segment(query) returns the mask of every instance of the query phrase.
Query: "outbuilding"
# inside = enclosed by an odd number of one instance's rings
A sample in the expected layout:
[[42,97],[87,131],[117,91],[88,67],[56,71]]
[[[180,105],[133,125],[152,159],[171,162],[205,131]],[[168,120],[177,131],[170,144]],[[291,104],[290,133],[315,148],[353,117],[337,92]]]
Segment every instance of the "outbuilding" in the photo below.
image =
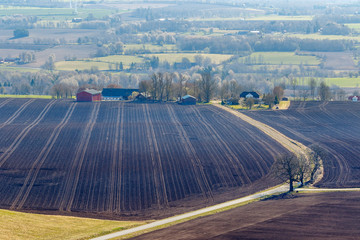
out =
[[354,102],[356,102],[360,101],[360,96],[351,96],[347,99]]
[[129,98],[133,93],[134,92],[139,92],[139,89],[134,89],[116,88],[104,88],[102,92],[102,96],[103,100],[109,101],[128,100]]
[[86,89],[81,91],[76,94],[76,98],[78,102],[88,102],[97,101],[101,101],[101,92],[93,89]]
[[240,94],[240,98],[246,98],[244,99],[249,98],[259,99],[259,97],[260,97],[258,93],[251,91],[253,92],[245,92],[247,91],[243,92]]
[[179,103],[179,104],[186,105],[196,105],[196,98],[190,95],[186,95],[182,97]]

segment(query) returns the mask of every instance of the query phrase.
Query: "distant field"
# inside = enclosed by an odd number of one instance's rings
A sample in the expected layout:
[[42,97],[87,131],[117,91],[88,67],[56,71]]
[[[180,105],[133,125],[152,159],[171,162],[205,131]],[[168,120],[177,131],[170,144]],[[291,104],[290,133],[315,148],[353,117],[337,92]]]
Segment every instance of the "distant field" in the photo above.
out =
[[[256,52],[252,54],[251,55],[251,56],[253,63],[260,64],[280,65],[285,64],[295,64],[314,65],[318,65],[320,62],[318,58],[314,56],[305,56],[297,55],[293,52]],[[245,63],[247,57],[242,57]]]
[[86,18],[90,13],[96,18],[102,18],[116,12],[116,10],[112,9],[94,9],[78,8],[78,14],[74,14],[74,9],[66,8],[48,8],[32,7],[28,7],[6,6],[2,5],[0,8],[0,16],[12,15],[16,14],[29,15],[37,16],[39,19],[46,20],[68,20],[74,17]]
[[124,221],[115,221],[73,217],[50,215],[34,214],[26,213],[4,210],[0,210],[0,227],[1,239],[13,239],[11,240],[31,239],[88,239],[94,236],[97,236],[101,234],[108,233],[125,229],[144,224],[146,222]]
[[354,23],[350,24],[345,24],[346,26],[357,32],[360,32],[360,23]]
[[214,63],[218,64],[231,58],[234,55],[220,54],[208,54],[188,53],[180,53],[178,54],[151,54],[145,55],[143,56],[150,57],[154,56],[159,57],[160,62],[161,61],[168,61],[169,63],[180,62],[181,62],[183,58],[187,58],[192,62],[196,61],[195,60],[195,56],[198,55],[200,55],[205,58],[210,58]]
[[56,70],[72,71],[75,70],[83,70],[90,69],[93,67],[97,67],[99,71],[100,70],[108,70],[109,68],[108,63],[104,62],[100,62],[84,61],[61,61],[55,63]]
[[338,85],[336,86],[343,87],[352,88],[359,87],[360,85],[360,78],[355,78],[355,77],[353,78],[325,78],[324,80],[329,86],[334,85]]
[[341,39],[348,40],[353,40],[360,41],[360,37],[358,36],[350,36],[334,35],[330,35],[312,34],[297,34],[287,33],[289,34],[284,34],[284,36],[289,37],[304,39],[316,39],[321,40],[325,39],[334,40],[343,40]]
[[158,45],[148,44],[127,44],[124,46],[125,50],[128,49],[144,49],[149,50],[153,52],[166,51],[175,51],[176,49],[176,45],[174,44],[166,44],[162,46]]
[[0,94],[0,98],[30,98],[47,99],[52,99],[52,96],[48,95],[18,95],[8,94],[10,95],[6,94]]
[[288,16],[270,15],[266,15],[264,16],[260,16],[248,18],[245,20],[250,20],[267,21],[272,21],[270,20],[276,21],[274,20],[283,21],[311,21],[313,18],[313,16],[306,15],[300,16]]
[[124,55],[111,55],[111,56],[96,58],[91,58],[88,60],[92,61],[96,61],[110,63],[117,63],[121,62],[125,65],[129,65],[134,62],[135,63],[139,63],[143,62],[143,58],[134,56]]

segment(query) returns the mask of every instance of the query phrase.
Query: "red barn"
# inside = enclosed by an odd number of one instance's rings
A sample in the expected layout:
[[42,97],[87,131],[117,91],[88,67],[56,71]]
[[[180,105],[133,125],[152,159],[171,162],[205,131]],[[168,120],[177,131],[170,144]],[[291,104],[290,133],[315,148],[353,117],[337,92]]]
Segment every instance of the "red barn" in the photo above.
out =
[[101,101],[101,92],[93,89],[87,89],[89,90],[84,90],[77,93],[76,98],[78,102],[88,102],[97,101]]

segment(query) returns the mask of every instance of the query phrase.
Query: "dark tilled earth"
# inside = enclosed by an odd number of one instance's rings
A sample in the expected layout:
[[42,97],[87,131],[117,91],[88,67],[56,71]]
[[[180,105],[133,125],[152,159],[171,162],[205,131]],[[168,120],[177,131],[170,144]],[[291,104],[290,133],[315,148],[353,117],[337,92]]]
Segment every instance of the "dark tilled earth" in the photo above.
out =
[[359,220],[360,222],[360,192],[327,192],[323,193],[315,193],[295,194],[295,198],[286,198],[282,199],[261,201],[233,209],[225,212],[210,216],[204,217],[136,237],[132,239],[170,239],[174,240],[185,239],[285,239],[359,239],[360,233]]

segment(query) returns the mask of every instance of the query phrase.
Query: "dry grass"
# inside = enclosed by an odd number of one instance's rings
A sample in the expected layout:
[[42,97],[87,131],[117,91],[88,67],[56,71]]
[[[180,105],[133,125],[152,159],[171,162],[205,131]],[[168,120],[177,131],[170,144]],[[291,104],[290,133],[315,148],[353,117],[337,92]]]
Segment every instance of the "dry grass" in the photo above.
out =
[[132,222],[103,220],[84,218],[49,215],[34,214],[10,211],[6,210],[0,210],[0,229],[1,239],[7,240],[38,239],[88,239],[92,237],[112,232],[117,231],[144,224],[146,222]]

